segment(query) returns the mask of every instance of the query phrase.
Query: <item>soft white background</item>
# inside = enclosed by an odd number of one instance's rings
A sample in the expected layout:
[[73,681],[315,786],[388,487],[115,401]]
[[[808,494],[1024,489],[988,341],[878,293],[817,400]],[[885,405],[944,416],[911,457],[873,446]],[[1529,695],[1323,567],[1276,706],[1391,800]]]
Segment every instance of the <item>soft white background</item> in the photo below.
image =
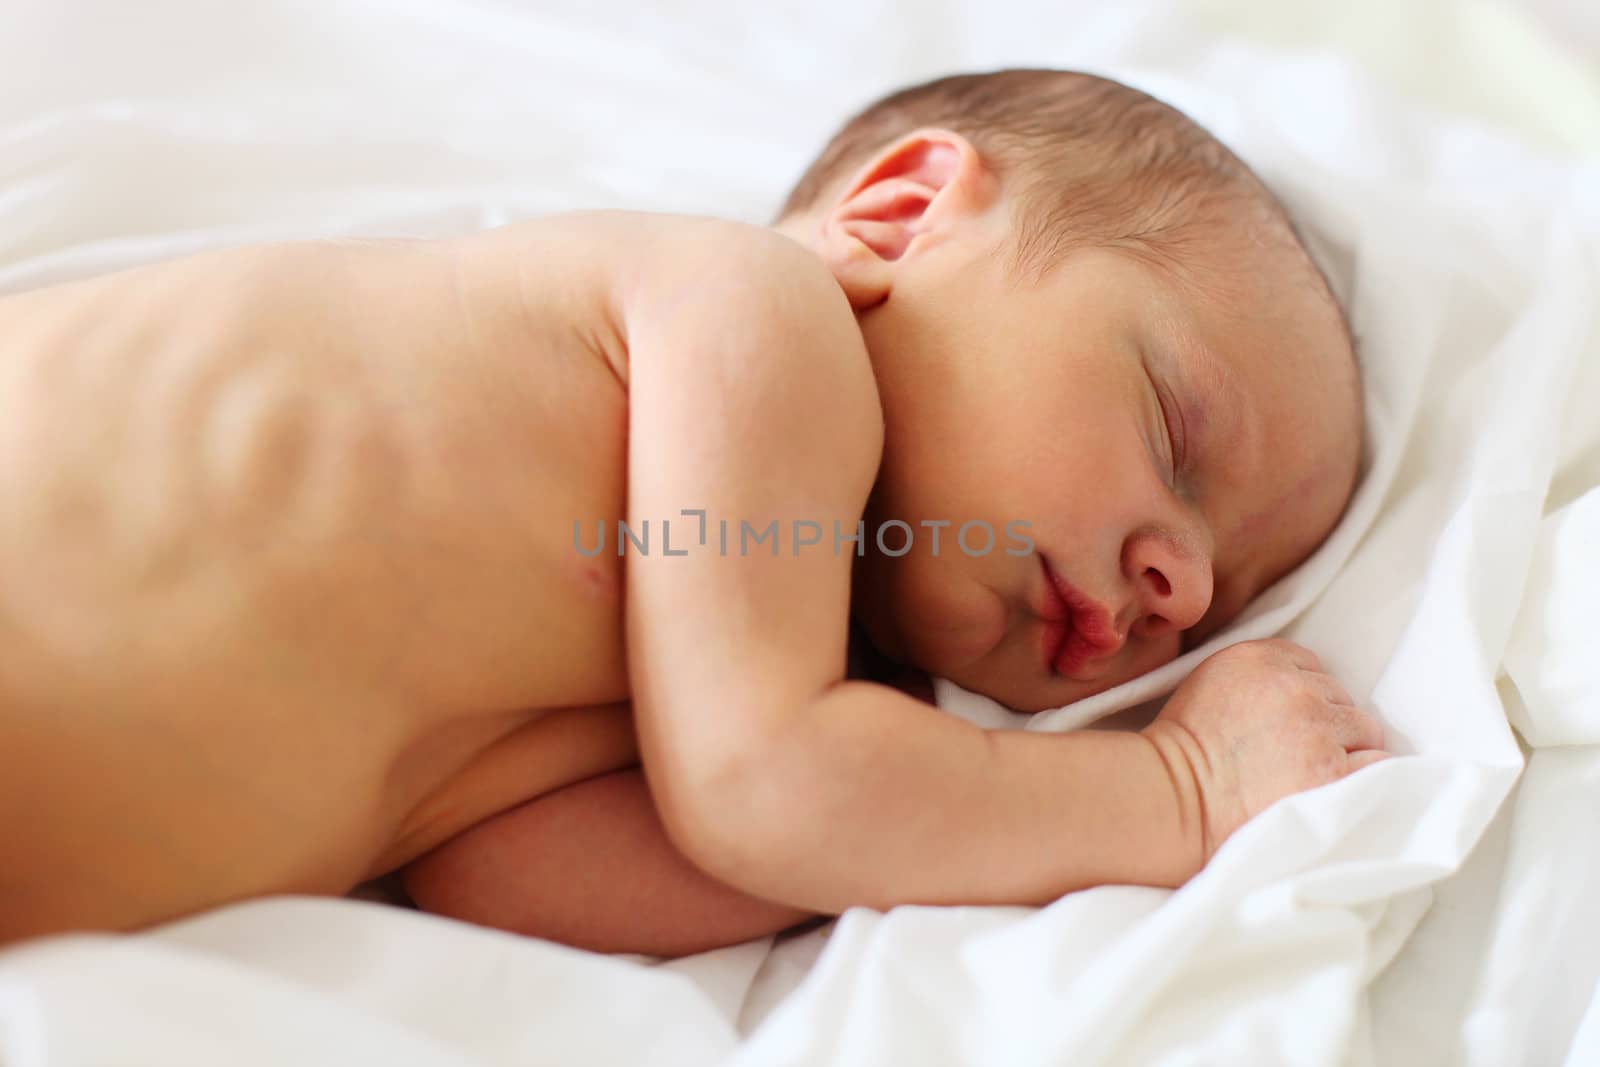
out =
[[[0,953],[0,1064],[479,1063],[1527,1064],[1600,1063],[1600,840],[1600,669],[1594,665],[1600,550],[1600,19],[1580,0],[1517,7],[1429,0],[1312,5],[1201,0],[1191,3],[814,2],[803,6],[415,0],[358,3],[9,0],[0,5],[0,292],[225,243],[335,233],[451,233],[551,210],[608,205],[765,219],[832,127],[874,94],[938,73],[1006,65],[1078,66],[1117,76],[1178,103],[1237,147],[1295,207],[1350,307],[1364,351],[1370,414],[1367,477],[1346,521],[1322,552],[1220,640],[1278,631],[1310,644],[1391,729],[1405,757],[1277,806],[1234,838],[1204,874],[1178,893],[1106,886],[1041,909],[854,910],[827,930],[666,964],[585,954],[361,901],[266,900],[132,938],[67,938]],[[1192,659],[1092,704],[1034,718],[1030,728],[1064,728],[1145,698],[1171,684]],[[942,685],[948,710],[1022,726],[981,701]]]

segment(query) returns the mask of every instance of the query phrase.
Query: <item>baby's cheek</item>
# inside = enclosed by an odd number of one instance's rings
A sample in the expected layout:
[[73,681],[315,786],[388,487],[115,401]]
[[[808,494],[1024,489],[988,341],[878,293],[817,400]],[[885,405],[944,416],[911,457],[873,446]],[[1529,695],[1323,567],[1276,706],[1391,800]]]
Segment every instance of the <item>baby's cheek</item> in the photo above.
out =
[[1013,614],[997,593],[975,582],[963,581],[956,568],[943,566],[940,560],[930,560],[928,566],[920,568],[915,580],[899,587],[894,607],[895,620],[907,646],[906,661],[937,675],[948,675],[991,654],[1006,638]]

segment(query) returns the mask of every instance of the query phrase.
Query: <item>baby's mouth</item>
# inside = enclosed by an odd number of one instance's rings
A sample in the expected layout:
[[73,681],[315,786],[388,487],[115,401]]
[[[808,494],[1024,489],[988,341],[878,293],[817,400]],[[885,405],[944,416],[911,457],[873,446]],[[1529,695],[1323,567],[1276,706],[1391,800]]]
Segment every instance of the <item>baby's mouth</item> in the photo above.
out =
[[1116,630],[1109,610],[1064,580],[1051,566],[1048,559],[1040,553],[1045,582],[1045,598],[1040,615],[1044,622],[1042,644],[1045,664],[1052,673],[1079,681],[1093,681],[1105,671],[1095,669],[1121,649],[1124,639]]

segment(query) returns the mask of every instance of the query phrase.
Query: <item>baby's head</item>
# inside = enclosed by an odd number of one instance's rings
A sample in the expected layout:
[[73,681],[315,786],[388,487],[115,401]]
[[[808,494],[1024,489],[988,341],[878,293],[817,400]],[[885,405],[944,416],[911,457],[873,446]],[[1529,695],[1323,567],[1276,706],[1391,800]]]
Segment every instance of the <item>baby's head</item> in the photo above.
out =
[[793,190],[776,226],[823,257],[853,305],[877,374],[886,422],[884,458],[867,511],[867,555],[857,563],[855,614],[887,654],[1025,711],[1060,706],[1153,669],[1223,626],[1254,596],[1306,558],[1336,525],[1358,476],[1362,415],[1359,375],[1343,313],[1277,200],[1239,159],[1182,113],[1112,80],[1070,72],[1011,71],[942,79],[886,97],[847,124]]

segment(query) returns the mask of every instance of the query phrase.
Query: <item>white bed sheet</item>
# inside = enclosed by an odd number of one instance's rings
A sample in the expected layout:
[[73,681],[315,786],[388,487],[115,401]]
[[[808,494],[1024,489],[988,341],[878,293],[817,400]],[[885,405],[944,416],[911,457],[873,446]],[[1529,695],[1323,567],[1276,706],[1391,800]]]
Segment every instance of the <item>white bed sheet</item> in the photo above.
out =
[[[1516,107],[1470,117],[1430,109],[1342,51],[1280,51],[1240,36],[1210,36],[1219,4],[1200,5],[1190,20],[1168,3],[1051,4],[1008,11],[974,0],[906,7],[876,0],[808,4],[803,14],[698,2],[627,10],[568,1],[206,4],[201,0],[11,0],[0,39],[0,290],[16,289],[236,241],[338,233],[449,233],[564,208],[610,205],[763,219],[837,120],[879,91],[943,71],[1027,64],[1083,67],[1119,76],[1187,108],[1253,161],[1299,213],[1351,309],[1364,354],[1371,418],[1368,475],[1346,522],[1314,560],[1264,599],[1228,637],[1281,631],[1312,646],[1386,720],[1407,756],[1278,806],[1234,837],[1202,875],[1178,893],[1107,886],[1040,908],[854,910],[825,930],[666,964],[586,954],[363,901],[277,899],[226,909],[141,936],[60,938],[0,954],[0,1064],[497,1063],[1560,1063],[1600,1063],[1600,834],[1600,680],[1592,609],[1600,594],[1600,163],[1581,155],[1600,101],[1594,82],[1527,67],[1531,25],[1487,4],[1457,7],[1466,26],[1519,26]],[[1029,723],[941,684],[946,709],[999,724],[1062,729],[1157,695],[1193,660],[1140,683]],[[1414,45],[1443,72],[1463,67],[1445,27]]]

